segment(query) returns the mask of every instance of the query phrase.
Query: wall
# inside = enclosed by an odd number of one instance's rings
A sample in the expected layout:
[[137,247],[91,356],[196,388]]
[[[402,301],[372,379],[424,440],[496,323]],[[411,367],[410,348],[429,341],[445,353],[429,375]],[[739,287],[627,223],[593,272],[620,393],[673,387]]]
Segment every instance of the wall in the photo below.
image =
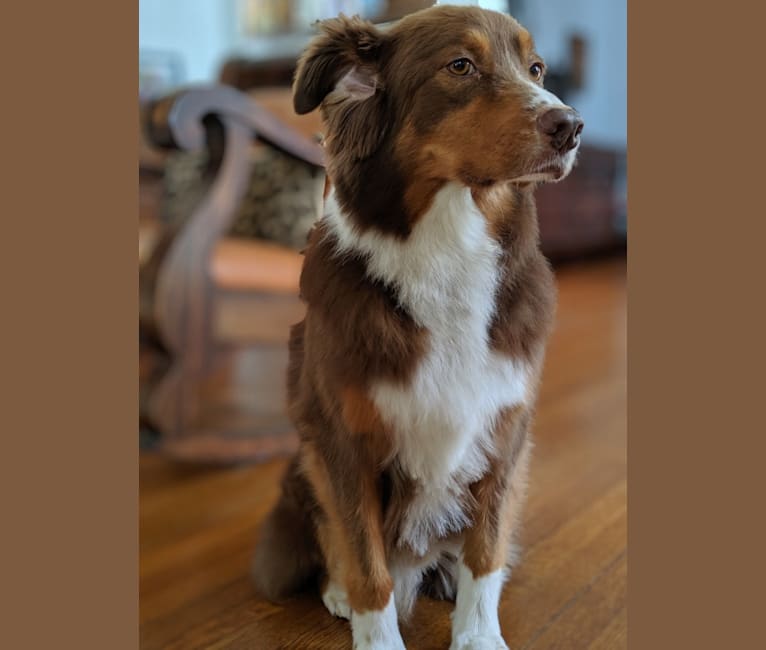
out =
[[182,58],[185,69],[181,83],[210,82],[216,78],[223,60],[229,49],[230,31],[230,0],[139,0],[139,50],[144,51],[174,52]]
[[[541,54],[552,64],[565,60],[569,35],[577,31],[587,39],[586,88],[574,94],[568,99],[582,114],[586,124],[585,138],[588,143],[624,147],[627,139],[626,113],[627,109],[627,93],[626,0],[511,0],[509,4],[503,0],[480,0],[480,4],[488,8],[496,8],[510,4],[519,19],[534,35]],[[145,50],[174,51],[182,56],[185,68],[182,83],[214,80],[225,57],[236,45],[232,14],[233,0],[139,0],[139,48]],[[473,4],[471,0],[463,0],[463,4]]]
[[587,39],[586,88],[572,93],[568,100],[582,114],[585,124],[584,139],[589,143],[607,146],[625,147],[627,143],[627,0],[528,0],[514,3],[520,5],[519,16],[521,21],[534,35],[538,51],[548,62],[555,63],[566,59],[569,35],[576,32]]

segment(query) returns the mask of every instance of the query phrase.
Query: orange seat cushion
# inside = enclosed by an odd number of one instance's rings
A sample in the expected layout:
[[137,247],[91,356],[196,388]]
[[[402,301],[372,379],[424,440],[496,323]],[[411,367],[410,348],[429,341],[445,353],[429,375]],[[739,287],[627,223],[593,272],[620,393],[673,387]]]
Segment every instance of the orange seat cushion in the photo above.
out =
[[216,286],[222,289],[232,291],[259,291],[271,293],[297,294],[303,260],[303,256],[293,250],[279,245],[256,240],[250,240],[231,238],[224,238],[216,245],[212,261],[211,273]]
[[[215,246],[211,264],[211,273],[215,286],[223,290],[245,292],[252,291],[293,295],[297,295],[303,256],[294,250],[265,241],[235,238],[223,238]],[[159,235],[159,228],[152,222],[144,222],[139,224],[139,266],[147,261]]]

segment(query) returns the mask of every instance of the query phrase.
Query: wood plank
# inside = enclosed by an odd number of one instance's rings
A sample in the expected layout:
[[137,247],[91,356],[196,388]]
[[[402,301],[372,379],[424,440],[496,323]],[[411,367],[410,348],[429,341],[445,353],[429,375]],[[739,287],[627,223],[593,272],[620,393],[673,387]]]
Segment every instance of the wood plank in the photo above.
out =
[[593,642],[589,645],[589,650],[617,650],[627,648],[627,608],[625,607],[613,617],[609,624]]
[[[542,650],[546,648],[612,650],[626,647],[627,612],[625,600],[627,527],[626,486],[625,272],[623,262],[568,267],[559,273],[559,323],[550,346],[535,427],[536,446],[532,464],[529,500],[521,537],[525,554],[504,590],[500,610],[502,630],[513,649]],[[348,623],[329,616],[315,592],[308,592],[278,606],[261,601],[255,593],[247,573],[260,522],[278,497],[278,484],[287,461],[277,460],[261,465],[221,469],[178,465],[146,454],[141,457],[140,538],[141,647],[146,649],[247,648],[352,648]],[[402,632],[408,649],[427,650],[449,647],[451,604],[422,598]],[[234,413],[246,399],[247,384],[259,364],[243,361],[234,372],[240,386],[222,399]]]
[[[586,647],[600,638],[621,612],[625,611],[627,573],[627,557],[625,551],[587,587],[585,593],[570,602],[552,618],[548,625],[544,628],[528,643],[522,647],[526,650],[551,650],[558,648]],[[609,645],[610,650],[618,650],[622,645]]]

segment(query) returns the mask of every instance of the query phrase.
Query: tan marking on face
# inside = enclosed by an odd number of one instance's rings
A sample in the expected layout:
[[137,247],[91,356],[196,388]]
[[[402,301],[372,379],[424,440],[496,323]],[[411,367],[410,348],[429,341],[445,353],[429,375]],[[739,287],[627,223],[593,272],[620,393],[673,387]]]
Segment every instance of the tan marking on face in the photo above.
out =
[[484,58],[490,58],[491,51],[491,47],[489,39],[487,35],[476,29],[470,29],[466,35],[466,44],[469,48],[477,51]]
[[522,57],[527,56],[531,53],[534,48],[533,40],[529,32],[523,28],[520,29],[518,34],[519,42],[521,46],[521,53]]
[[[464,107],[448,114],[435,128],[423,144],[423,150],[432,152],[430,173],[450,181],[457,181],[473,187],[488,183],[512,178],[517,171],[523,171],[528,165],[529,151],[537,145],[537,136],[534,122],[519,101],[499,101],[478,96]],[[489,124],[493,125],[492,130],[485,127]]]
[[487,221],[490,233],[496,240],[500,240],[503,232],[508,226],[508,221],[516,208],[513,192],[508,183],[499,183],[487,188],[479,188],[472,190],[472,196],[480,211]]
[[[538,143],[534,124],[520,102],[500,102],[478,96],[463,107],[446,115],[432,131],[425,135],[418,134],[411,124],[404,125],[398,137],[396,146],[397,158],[411,181],[404,195],[411,222],[415,221],[426,212],[439,189],[447,182],[457,182],[479,190],[490,189],[482,185],[494,184],[512,177],[528,167],[528,151]],[[500,200],[509,194],[506,190],[498,190],[497,200],[490,198],[490,193],[480,192],[486,197],[485,205],[500,219],[498,211]],[[493,131],[482,128],[485,124],[498,125]],[[519,143],[518,147],[511,146],[511,142]]]

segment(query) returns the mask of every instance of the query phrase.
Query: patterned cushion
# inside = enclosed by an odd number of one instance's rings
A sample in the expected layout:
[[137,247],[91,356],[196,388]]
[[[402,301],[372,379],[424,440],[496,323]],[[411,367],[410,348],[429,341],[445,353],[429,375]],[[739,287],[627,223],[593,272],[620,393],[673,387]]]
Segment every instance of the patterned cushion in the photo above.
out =
[[[238,209],[236,216],[228,234],[233,237],[264,239],[298,250],[304,248],[311,227],[320,214],[325,180],[324,169],[297,159],[264,143],[254,143],[251,149],[252,168],[249,188]],[[192,212],[207,189],[202,180],[208,153],[203,152],[175,152],[168,157],[165,172],[161,217],[164,222],[170,224],[181,224]]]

